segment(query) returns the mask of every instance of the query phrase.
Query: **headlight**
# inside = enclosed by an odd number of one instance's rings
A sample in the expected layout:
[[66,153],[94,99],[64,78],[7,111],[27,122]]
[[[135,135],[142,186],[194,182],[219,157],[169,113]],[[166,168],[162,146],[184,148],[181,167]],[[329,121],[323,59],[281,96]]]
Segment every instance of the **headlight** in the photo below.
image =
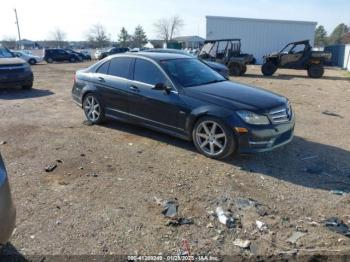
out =
[[249,111],[241,110],[239,111],[237,111],[237,113],[241,118],[244,121],[249,124],[256,125],[266,125],[270,124],[270,122],[268,118],[266,116],[257,114]]

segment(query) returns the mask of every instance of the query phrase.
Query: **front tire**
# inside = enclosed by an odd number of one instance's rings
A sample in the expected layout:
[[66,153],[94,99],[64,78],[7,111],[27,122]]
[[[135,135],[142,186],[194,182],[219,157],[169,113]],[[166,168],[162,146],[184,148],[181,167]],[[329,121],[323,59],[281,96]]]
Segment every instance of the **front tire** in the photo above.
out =
[[68,60],[72,63],[76,62],[76,59],[73,57],[72,57]]
[[216,118],[212,117],[201,117],[196,123],[193,129],[192,135],[194,144],[197,150],[202,154],[210,158],[217,159],[222,159],[227,157],[236,151],[236,142],[233,131],[228,128],[226,124],[222,121]]
[[88,121],[92,124],[99,124],[103,122],[105,117],[104,109],[101,103],[99,98],[94,94],[92,93],[88,93],[84,98],[83,103],[83,107],[85,115]]
[[308,71],[308,76],[312,78],[321,78],[323,76],[324,72],[324,67],[322,65],[318,64],[313,64],[309,66]]
[[47,58],[46,62],[49,63],[53,63],[54,62],[53,58],[49,57],[51,58]]
[[34,59],[31,59],[28,61],[30,65],[34,65],[38,62]]
[[261,70],[264,76],[271,76],[276,72],[277,68],[277,66],[273,63],[271,62],[267,62],[263,64]]

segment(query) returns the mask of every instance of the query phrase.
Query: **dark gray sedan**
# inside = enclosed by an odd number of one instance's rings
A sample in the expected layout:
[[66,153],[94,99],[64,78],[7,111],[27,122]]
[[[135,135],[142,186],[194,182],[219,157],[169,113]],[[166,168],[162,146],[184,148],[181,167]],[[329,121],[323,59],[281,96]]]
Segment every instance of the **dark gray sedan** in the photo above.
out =
[[0,153],[0,246],[6,244],[12,234],[15,224],[16,212],[14,204],[12,200],[10,188],[4,163]]

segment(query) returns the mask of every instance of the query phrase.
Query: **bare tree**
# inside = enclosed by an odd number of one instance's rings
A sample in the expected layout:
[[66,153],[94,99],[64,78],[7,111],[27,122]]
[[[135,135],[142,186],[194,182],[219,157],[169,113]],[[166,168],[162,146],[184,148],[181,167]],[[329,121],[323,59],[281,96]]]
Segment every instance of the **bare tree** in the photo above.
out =
[[96,24],[94,25],[93,25],[89,32],[87,37],[89,42],[92,47],[96,48],[100,48],[108,46],[110,42],[110,39],[104,27],[100,24]]
[[59,47],[63,47],[65,39],[66,39],[66,33],[59,28],[58,27],[53,31],[51,33],[52,39],[56,42],[56,46]]
[[16,44],[16,38],[14,37],[4,37],[2,41],[1,40],[1,44],[5,47],[9,49],[16,49],[17,45]]
[[175,35],[179,34],[184,25],[184,21],[183,20],[180,16],[176,15],[172,17],[171,17],[169,21],[170,21],[170,40],[172,40]]
[[154,25],[154,27],[155,27],[159,37],[166,42],[168,42],[173,39],[175,35],[179,34],[184,25],[184,21],[183,20],[180,16],[176,15],[170,18],[162,18],[157,21]]

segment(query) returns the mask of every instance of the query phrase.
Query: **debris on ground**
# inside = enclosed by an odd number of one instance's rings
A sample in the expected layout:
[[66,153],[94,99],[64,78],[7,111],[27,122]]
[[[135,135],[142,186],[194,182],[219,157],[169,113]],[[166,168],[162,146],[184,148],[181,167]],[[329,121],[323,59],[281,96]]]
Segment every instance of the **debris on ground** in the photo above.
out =
[[344,191],[340,190],[331,190],[330,192],[333,194],[342,196],[346,194]]
[[336,113],[326,110],[327,111],[323,111],[322,114],[326,115],[331,116],[342,118],[344,118],[344,117]]
[[4,145],[7,144],[7,141],[0,141],[0,145]]
[[63,161],[59,159],[57,159],[56,162],[59,163],[63,163]]
[[94,124],[86,120],[84,122],[83,120],[83,125],[90,126],[92,126]]
[[350,231],[349,226],[344,223],[343,221],[336,217],[332,217],[328,219],[327,219],[324,221],[323,222],[326,227],[330,230],[337,233],[341,234],[345,236],[350,237]]
[[250,247],[251,243],[249,240],[236,239],[233,243],[234,245],[239,247],[242,248],[246,249]]
[[229,228],[235,228],[237,225],[237,219],[233,217],[231,212],[224,212],[223,208],[221,207],[217,207],[216,212],[217,217],[220,223],[224,224],[225,225]]
[[86,174],[87,177],[98,177],[98,174],[93,173],[91,174]]
[[175,227],[183,225],[190,225],[194,224],[194,222],[192,218],[186,218],[180,217],[178,218],[172,219],[167,221],[165,224],[167,226],[173,226]]
[[268,227],[264,222],[260,221],[257,220],[256,223],[257,228],[261,231],[265,231],[269,228]]
[[294,244],[302,237],[307,234],[297,231],[296,232],[292,232],[294,233],[287,239],[287,242]]
[[241,210],[245,210],[251,208],[255,208],[257,213],[261,216],[265,216],[269,214],[268,213],[266,206],[265,206],[250,198],[244,199],[246,198],[239,198],[235,200],[235,205],[237,209]]
[[164,208],[162,212],[162,214],[166,217],[168,217],[173,218],[177,216],[178,210],[178,203],[176,199],[172,200],[167,200],[164,204],[163,206]]
[[51,172],[57,168],[57,164],[51,164],[49,165],[45,168],[46,173],[47,172]]

